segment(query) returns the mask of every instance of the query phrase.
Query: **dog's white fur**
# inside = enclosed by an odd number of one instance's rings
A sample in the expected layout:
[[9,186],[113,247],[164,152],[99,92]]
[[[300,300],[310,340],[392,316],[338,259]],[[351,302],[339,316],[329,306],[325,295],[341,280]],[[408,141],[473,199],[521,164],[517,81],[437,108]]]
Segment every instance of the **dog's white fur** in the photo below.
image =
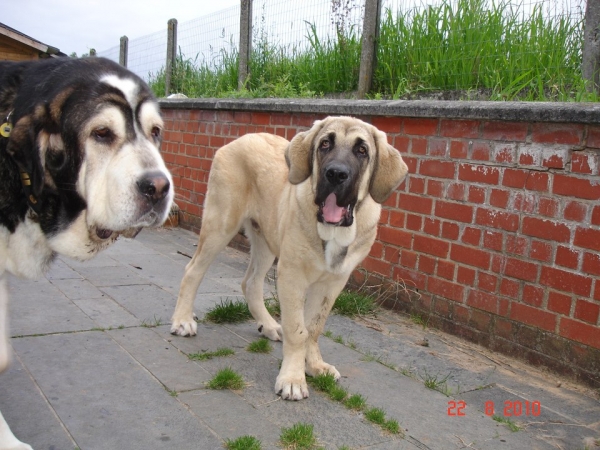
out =
[[[198,330],[192,309],[196,293],[206,271],[214,258],[243,226],[251,244],[251,258],[242,286],[250,311],[258,323],[260,332],[274,341],[283,338],[283,363],[274,388],[285,399],[298,400],[309,396],[304,373],[314,376],[328,372],[338,379],[340,375],[336,368],[322,360],[317,341],[333,304],[354,269],[368,254],[375,239],[381,204],[406,176],[407,168],[398,152],[390,146],[384,133],[357,119],[346,117],[331,117],[322,121],[317,121],[311,129],[296,136],[291,143],[281,137],[265,134],[246,135],[218,150],[212,164],[198,245],[195,255],[186,267],[172,321],[171,333],[184,336],[195,335]],[[363,142],[369,157],[357,179],[358,200],[351,226],[337,226],[317,221],[318,206],[315,202],[320,170],[319,157],[315,156],[319,142],[333,134],[337,145],[347,149],[349,159],[357,142]],[[263,301],[263,281],[276,256],[278,257],[277,292],[281,307],[281,326],[268,314]]]
[[[120,109],[114,106],[101,107],[90,119],[80,134],[85,154],[75,188],[82,198],[86,200],[87,206],[67,228],[49,238],[44,234],[30,212],[13,233],[0,226],[0,372],[7,367],[10,357],[10,352],[7,310],[8,302],[6,283],[6,273],[32,279],[41,276],[47,269],[55,253],[81,260],[87,260],[115,241],[119,235],[132,238],[140,227],[161,225],[167,218],[173,198],[173,189],[171,188],[160,211],[151,210],[147,212],[141,201],[137,182],[147,171],[155,171],[164,174],[172,187],[172,178],[161,157],[157,144],[151,137],[152,129],[163,129],[163,123],[155,101],[142,104],[140,115],[143,130],[136,129],[136,139],[132,142],[125,139],[125,119]],[[0,450],[31,450],[30,446],[19,441],[13,434],[0,413]],[[122,90],[132,109],[136,110],[136,83],[113,75],[103,80]],[[43,164],[45,151],[51,143],[54,150],[62,148],[61,135],[50,135],[42,133],[38,138]],[[101,127],[107,127],[117,137],[109,147],[99,143],[92,137],[92,131]],[[107,239],[100,239],[95,233],[96,228],[114,230],[113,235]],[[46,177],[47,185],[53,181]]]

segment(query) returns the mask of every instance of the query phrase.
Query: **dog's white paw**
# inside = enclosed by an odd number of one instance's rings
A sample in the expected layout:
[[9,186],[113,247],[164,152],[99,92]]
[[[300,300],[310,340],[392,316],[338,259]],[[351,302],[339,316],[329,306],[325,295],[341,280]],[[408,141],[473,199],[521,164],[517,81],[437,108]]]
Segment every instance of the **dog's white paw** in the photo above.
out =
[[310,376],[315,377],[320,375],[327,374],[333,375],[336,382],[342,377],[338,370],[334,366],[329,364],[322,361],[313,363],[312,364],[307,360],[306,373]]
[[267,325],[259,324],[258,331],[263,335],[269,339],[275,341],[283,341],[283,334],[281,325],[277,324],[271,326]]
[[275,392],[285,400],[293,400],[295,401],[304,399],[309,397],[309,392],[305,377],[288,377],[280,375],[277,378],[275,386]]
[[170,333],[174,335],[184,336],[182,337],[195,336],[197,333],[197,324],[195,320],[196,318],[195,313],[191,320],[183,320],[173,319],[171,328]]

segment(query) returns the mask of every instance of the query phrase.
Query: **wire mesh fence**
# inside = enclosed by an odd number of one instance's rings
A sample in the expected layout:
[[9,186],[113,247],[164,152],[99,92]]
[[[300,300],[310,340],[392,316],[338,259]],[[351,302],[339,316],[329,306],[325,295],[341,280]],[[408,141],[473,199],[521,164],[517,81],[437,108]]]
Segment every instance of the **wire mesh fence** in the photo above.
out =
[[[559,99],[585,89],[576,85],[580,72],[583,37],[583,20],[586,0],[427,0],[382,0],[379,35],[372,95],[406,99],[415,93],[442,90],[463,93],[473,91],[491,93],[501,100],[525,93],[525,99]],[[309,0],[302,2],[283,0],[254,0],[249,90],[259,90],[269,85],[280,96],[324,95],[356,92],[359,71],[364,0]],[[185,80],[179,88],[194,96],[226,95],[237,88],[236,78],[240,23],[240,6],[233,7],[179,24],[177,40],[179,69]],[[165,67],[167,31],[165,23],[165,30],[129,41],[128,68],[152,83],[161,77]],[[119,46],[98,54],[118,61]]]

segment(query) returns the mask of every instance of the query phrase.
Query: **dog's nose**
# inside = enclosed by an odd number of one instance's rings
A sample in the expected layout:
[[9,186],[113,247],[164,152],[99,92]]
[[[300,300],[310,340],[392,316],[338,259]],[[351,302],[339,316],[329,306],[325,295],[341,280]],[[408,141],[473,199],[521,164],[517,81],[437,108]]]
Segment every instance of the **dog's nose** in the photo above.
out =
[[137,184],[139,192],[150,200],[154,204],[155,204],[164,198],[168,194],[170,187],[170,183],[167,177],[161,172],[149,172],[136,182]]
[[349,170],[344,166],[336,164],[331,164],[326,170],[325,175],[330,184],[335,185],[339,185],[343,183],[348,180],[349,176]]

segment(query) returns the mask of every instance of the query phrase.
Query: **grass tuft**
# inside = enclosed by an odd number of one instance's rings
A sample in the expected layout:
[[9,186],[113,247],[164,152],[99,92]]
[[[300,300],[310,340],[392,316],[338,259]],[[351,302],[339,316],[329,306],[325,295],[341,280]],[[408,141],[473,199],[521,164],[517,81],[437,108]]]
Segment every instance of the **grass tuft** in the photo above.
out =
[[498,422],[506,425],[512,432],[516,432],[521,430],[521,427],[520,427],[514,422],[511,419],[496,415],[495,415],[491,417],[493,418],[492,419]]
[[354,394],[344,400],[344,405],[349,409],[357,411],[362,411],[366,406],[366,400],[359,394]]
[[268,338],[261,338],[257,340],[250,343],[247,348],[248,352],[259,353],[270,353],[273,348]]
[[291,450],[311,450],[317,448],[317,441],[314,435],[314,427],[312,424],[298,423],[289,428],[282,428],[280,436],[280,441],[285,448]]
[[364,411],[365,418],[371,422],[377,424],[381,426],[386,423],[385,413],[383,409],[379,408],[371,408]]
[[220,324],[223,323],[237,323],[246,321],[252,318],[252,317],[247,304],[244,300],[236,300],[227,299],[221,300],[220,304],[216,305],[205,314],[205,319],[211,322]]
[[237,390],[242,389],[245,385],[244,381],[241,375],[240,375],[231,368],[224,368],[217,373],[207,384],[207,388],[218,390],[228,389]]
[[343,291],[336,300],[333,307],[333,311],[338,314],[350,317],[370,315],[374,313],[376,309],[376,305],[373,297],[353,291]]
[[232,349],[226,348],[220,348],[213,352],[209,352],[195,353],[188,354],[188,358],[192,360],[201,361],[209,360],[216,357],[222,357],[234,355],[236,353]]
[[228,450],[261,450],[262,446],[261,441],[254,437],[255,436],[245,435],[233,440],[228,439],[225,443],[225,448]]

